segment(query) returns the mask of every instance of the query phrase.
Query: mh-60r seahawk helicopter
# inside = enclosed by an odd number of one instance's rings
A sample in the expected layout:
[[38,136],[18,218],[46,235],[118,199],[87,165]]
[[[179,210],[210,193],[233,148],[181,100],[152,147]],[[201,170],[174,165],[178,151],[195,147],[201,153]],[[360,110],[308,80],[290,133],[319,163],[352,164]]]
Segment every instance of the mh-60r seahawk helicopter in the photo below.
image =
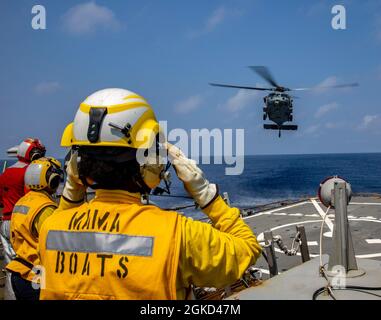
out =
[[353,87],[358,86],[358,83],[345,84],[328,86],[318,86],[310,88],[296,88],[292,89],[278,85],[269,71],[265,66],[250,66],[250,68],[268,82],[273,87],[267,88],[246,86],[230,85],[226,84],[210,83],[210,85],[214,86],[243,89],[266,91],[273,91],[263,98],[265,105],[263,109],[263,118],[264,122],[267,118],[276,124],[264,124],[264,129],[279,130],[279,137],[281,137],[281,130],[298,130],[298,125],[284,125],[285,122],[293,122],[293,99],[294,97],[286,93],[290,91],[302,91],[318,89]]

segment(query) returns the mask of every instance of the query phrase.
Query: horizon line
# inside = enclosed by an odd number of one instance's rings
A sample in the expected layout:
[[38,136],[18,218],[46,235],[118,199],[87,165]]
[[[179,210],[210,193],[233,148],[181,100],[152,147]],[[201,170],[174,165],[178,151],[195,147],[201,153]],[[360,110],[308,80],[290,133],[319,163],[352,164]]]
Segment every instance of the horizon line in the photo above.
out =
[[[296,155],[294,156],[301,155],[299,156],[308,155],[341,155],[362,154],[381,154],[381,151],[377,152],[338,152],[340,153],[335,152],[315,153],[278,153],[280,154],[270,153],[250,154],[245,154],[244,157],[247,156],[291,156]],[[0,160],[7,160],[7,161],[11,160],[15,160],[18,158],[14,157],[8,157],[6,158],[0,158]],[[223,157],[226,155],[209,155],[212,157]],[[66,156],[63,156],[63,158],[54,156],[52,156],[58,159],[62,159]],[[231,155],[234,157],[240,157],[242,156]],[[209,157],[207,156],[201,156],[202,157]],[[198,157],[200,157],[200,156],[199,154]]]

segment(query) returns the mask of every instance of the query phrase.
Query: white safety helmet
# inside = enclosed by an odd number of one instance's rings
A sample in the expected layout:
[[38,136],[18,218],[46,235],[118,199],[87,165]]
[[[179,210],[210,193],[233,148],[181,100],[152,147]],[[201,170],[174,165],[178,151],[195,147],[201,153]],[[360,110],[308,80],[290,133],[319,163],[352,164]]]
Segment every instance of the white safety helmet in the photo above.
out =
[[25,173],[24,180],[25,185],[28,189],[37,191],[44,190],[50,193],[54,193],[60,184],[63,180],[64,176],[63,170],[61,168],[61,163],[57,159],[50,157],[44,157],[33,161],[28,167]]
[[[161,131],[159,124],[151,107],[143,97],[129,90],[117,88],[110,88],[98,91],[87,97],[80,105],[73,122],[67,126],[62,136],[61,142],[61,146],[66,147],[73,147],[91,154],[93,157],[110,161],[121,162],[133,159],[137,159],[137,155],[145,152],[153,148],[157,150],[159,140],[164,142],[164,136]],[[161,179],[161,175],[164,165],[161,160],[153,163],[151,158],[151,163],[143,163],[139,161],[141,168],[141,175],[146,186],[151,189],[158,185]],[[102,147],[112,147],[119,149],[119,153],[107,154],[106,149]]]
[[145,99],[139,95],[128,90],[116,88],[99,90],[92,94],[83,101],[80,105],[73,122],[67,126],[63,134],[61,142],[61,146],[67,147],[74,146],[90,146],[99,147],[103,146],[114,147],[125,147],[137,149],[142,148],[146,149],[151,147],[154,142],[156,135],[160,132],[159,124],[151,107]]
[[45,156],[46,151],[45,147],[41,142],[39,139],[33,138],[27,138],[18,146],[17,151],[17,156],[19,160],[27,162],[30,162],[37,159],[42,157]]

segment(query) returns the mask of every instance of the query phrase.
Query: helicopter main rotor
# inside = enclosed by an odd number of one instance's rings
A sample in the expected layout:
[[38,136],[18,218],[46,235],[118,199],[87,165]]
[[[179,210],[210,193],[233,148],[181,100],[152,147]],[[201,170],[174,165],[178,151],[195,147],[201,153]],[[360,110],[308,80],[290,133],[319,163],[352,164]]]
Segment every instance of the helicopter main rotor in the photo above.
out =
[[337,85],[327,86],[320,86],[300,88],[289,88],[281,86],[277,83],[267,67],[263,66],[250,66],[248,67],[269,83],[272,87],[268,88],[248,86],[235,85],[225,84],[214,83],[210,83],[210,85],[215,86],[233,88],[253,90],[266,91],[284,92],[289,91],[302,91],[322,89],[335,88],[339,88],[354,87],[358,86],[358,83],[341,84]]

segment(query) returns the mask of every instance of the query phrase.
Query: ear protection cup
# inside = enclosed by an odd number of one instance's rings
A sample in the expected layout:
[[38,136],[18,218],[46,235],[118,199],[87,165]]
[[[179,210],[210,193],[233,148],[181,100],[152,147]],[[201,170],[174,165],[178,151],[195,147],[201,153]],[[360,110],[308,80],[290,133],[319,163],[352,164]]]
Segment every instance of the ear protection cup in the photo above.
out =
[[44,157],[45,153],[45,152],[40,149],[36,148],[33,148],[30,152],[30,158],[31,160],[29,161],[33,161],[38,159]]
[[48,180],[48,185],[49,189],[53,190],[57,189],[60,183],[61,178],[59,174],[52,173]]
[[51,166],[46,173],[46,181],[49,189],[53,190],[57,189],[60,183],[63,179],[63,170],[55,165],[52,160],[49,160]]
[[161,173],[163,169],[163,165],[145,165],[140,168],[141,176],[145,184],[151,189],[153,189],[159,185],[161,180]]

